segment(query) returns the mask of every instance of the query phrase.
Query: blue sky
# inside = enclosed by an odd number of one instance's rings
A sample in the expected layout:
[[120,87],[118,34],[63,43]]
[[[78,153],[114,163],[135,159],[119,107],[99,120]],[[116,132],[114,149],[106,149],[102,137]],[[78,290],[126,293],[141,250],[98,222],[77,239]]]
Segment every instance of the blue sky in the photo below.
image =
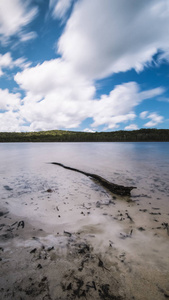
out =
[[96,131],[130,130],[144,128],[169,128],[169,0],[145,0],[139,1],[131,0],[11,0],[0,0],[0,131],[32,131],[61,129],[65,130]]

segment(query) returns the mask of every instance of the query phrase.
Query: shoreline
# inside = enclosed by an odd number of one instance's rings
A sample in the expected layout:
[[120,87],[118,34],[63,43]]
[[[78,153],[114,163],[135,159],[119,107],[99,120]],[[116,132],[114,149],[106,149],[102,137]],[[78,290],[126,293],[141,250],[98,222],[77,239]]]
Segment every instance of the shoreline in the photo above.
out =
[[166,224],[167,224],[168,212],[157,206],[158,201],[151,203],[151,199],[134,191],[131,198],[125,198],[111,194],[81,174],[74,174],[66,173],[58,167],[59,181],[56,190],[52,186],[45,191],[35,192],[30,198],[29,194],[21,197],[22,202],[18,204],[18,198],[14,199],[13,191],[6,191],[0,211],[0,263],[2,274],[0,281],[0,290],[1,298],[8,299],[42,299],[62,300],[71,299],[108,299],[127,300],[131,299],[140,300],[162,300],[169,297],[168,279],[169,275],[169,256],[168,252],[169,240]]
[[36,142],[73,142],[109,142],[169,142],[169,129],[150,129],[143,129],[133,130],[127,131],[125,130],[101,132],[87,132],[75,131],[55,130],[43,131],[33,132],[0,132],[0,143],[7,142]]

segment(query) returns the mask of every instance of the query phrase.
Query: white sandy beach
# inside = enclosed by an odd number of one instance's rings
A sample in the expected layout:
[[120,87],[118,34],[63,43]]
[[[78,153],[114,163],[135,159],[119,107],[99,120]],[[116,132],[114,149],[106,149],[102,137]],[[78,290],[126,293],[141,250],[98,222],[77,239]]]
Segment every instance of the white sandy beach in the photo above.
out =
[[151,202],[151,198],[141,195],[136,189],[132,193],[132,198],[126,197],[121,198],[108,192],[89,178],[81,174],[50,165],[51,175],[57,171],[57,181],[55,185],[51,179],[51,186],[44,186],[30,195],[26,193],[21,193],[19,201],[15,194],[15,190],[5,187],[0,212],[0,260],[1,270],[0,287],[1,299],[79,299],[114,299],[161,300],[169,297],[169,288],[168,284],[169,272],[169,239],[167,227],[169,212],[158,206],[158,200]]

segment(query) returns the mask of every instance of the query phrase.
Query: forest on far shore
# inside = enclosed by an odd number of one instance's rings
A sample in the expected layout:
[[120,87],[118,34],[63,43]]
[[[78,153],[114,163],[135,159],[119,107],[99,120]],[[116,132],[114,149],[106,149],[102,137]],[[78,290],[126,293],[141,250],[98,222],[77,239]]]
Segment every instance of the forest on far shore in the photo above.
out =
[[73,131],[57,130],[44,131],[34,132],[0,132],[0,142],[59,142],[157,142],[155,141],[164,142],[169,142],[169,129],[142,129],[138,130],[128,131],[119,130],[121,131],[103,132],[96,132],[92,133],[88,132]]

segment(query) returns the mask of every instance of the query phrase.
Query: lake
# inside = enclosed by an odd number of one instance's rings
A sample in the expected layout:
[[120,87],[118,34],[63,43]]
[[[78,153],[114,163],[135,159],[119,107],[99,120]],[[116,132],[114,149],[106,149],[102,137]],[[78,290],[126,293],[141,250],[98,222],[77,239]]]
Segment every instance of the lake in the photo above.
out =
[[[13,293],[17,290],[17,297],[25,297],[20,290],[33,293],[32,287],[28,285],[28,277],[34,278],[36,289],[41,297],[41,283],[36,282],[40,272],[37,268],[37,260],[41,257],[39,265],[46,277],[50,278],[51,294],[53,290],[53,298],[58,293],[61,282],[67,278],[67,286],[70,286],[70,278],[73,273],[81,280],[82,274],[79,270],[82,258],[79,253],[90,250],[81,266],[83,270],[83,280],[88,280],[88,272],[91,268],[90,278],[93,283],[93,274],[96,274],[95,281],[98,287],[100,283],[111,286],[114,275],[119,281],[117,287],[118,293],[123,293],[123,299],[131,299],[131,295],[138,300],[142,300],[142,292],[144,288],[145,299],[154,300],[163,300],[166,296],[169,297],[168,282],[169,258],[169,226],[169,143],[4,143],[0,143],[0,158],[1,162],[0,171],[1,198],[0,207],[0,235],[1,251],[0,264],[4,275],[0,280],[0,286],[3,291],[2,298],[11,299]],[[95,173],[116,184],[136,187],[131,193],[131,197],[122,197],[112,194],[102,187],[95,181],[84,175],[50,163],[55,162],[90,173]],[[105,264],[112,270],[108,273],[101,271],[98,262],[98,257],[103,259]],[[85,250],[80,248],[77,253],[77,247],[87,245]],[[97,294],[98,290],[93,288],[93,292]],[[69,275],[67,264],[70,266]],[[45,261],[41,260],[45,255]],[[21,282],[21,276],[25,277]],[[128,298],[124,298],[127,292]],[[60,271],[58,276],[57,267]],[[6,289],[3,288],[6,283]]]
[[27,191],[35,190],[45,183],[51,182],[50,173],[53,169],[53,166],[49,165],[50,162],[58,162],[88,172],[100,175],[109,180],[118,184],[129,185],[133,185],[138,188],[132,194],[145,194],[152,197],[159,198],[167,205],[169,193],[169,143],[36,143],[6,143],[0,145],[0,156],[1,166],[0,170],[2,187],[8,184],[12,188],[20,184],[19,191],[22,187],[21,182],[26,184]]
[[[68,198],[71,205],[77,202],[78,206],[80,201],[84,203],[91,199],[94,201],[101,201],[104,193],[99,193],[100,187],[89,178],[81,174],[50,164],[52,162],[56,162],[91,173],[97,174],[114,183],[127,186],[134,186],[138,188],[132,190],[130,199],[136,204],[141,205],[140,209],[149,211],[149,206],[160,208],[160,213],[166,215],[163,220],[161,216],[161,222],[167,222],[169,211],[169,143],[7,143],[5,144],[0,144],[0,152],[1,164],[0,173],[1,177],[0,181],[1,185],[1,205],[8,203],[8,209],[15,214],[31,218],[39,222],[43,221],[47,225],[55,224],[55,215],[50,214],[46,214],[46,206],[50,204],[45,201],[45,192],[49,189],[54,190],[57,194],[57,202],[61,203]],[[37,200],[38,211],[34,209],[34,206],[29,205],[32,199]],[[55,201],[56,193],[50,195],[51,201]],[[65,219],[72,223],[70,215],[65,215]],[[137,222],[141,224],[142,216],[138,215]],[[78,223],[79,219],[74,218],[74,222]],[[24,208],[24,203],[28,204],[27,209]],[[148,212],[154,214],[153,212]]]

